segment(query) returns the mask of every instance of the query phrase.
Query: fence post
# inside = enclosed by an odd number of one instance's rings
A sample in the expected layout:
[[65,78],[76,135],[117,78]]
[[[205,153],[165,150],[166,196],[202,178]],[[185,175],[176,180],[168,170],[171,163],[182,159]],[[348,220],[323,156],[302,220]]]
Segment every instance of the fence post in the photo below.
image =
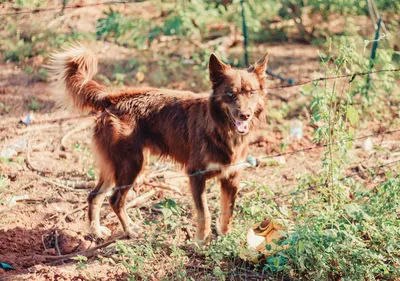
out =
[[[374,61],[376,56],[376,51],[378,47],[379,41],[379,34],[381,26],[382,19],[382,15],[379,15],[379,17],[376,31],[373,45],[370,60],[370,71],[371,71],[374,65]],[[368,98],[368,93],[370,86],[370,81],[371,79],[369,74],[367,77],[367,82],[366,80],[367,85],[366,94]]]
[[247,28],[246,23],[244,5],[244,0],[240,0],[241,8],[242,23],[242,27],[244,39],[244,62],[246,67],[250,66],[249,65],[248,58],[248,49],[247,51],[248,41]]

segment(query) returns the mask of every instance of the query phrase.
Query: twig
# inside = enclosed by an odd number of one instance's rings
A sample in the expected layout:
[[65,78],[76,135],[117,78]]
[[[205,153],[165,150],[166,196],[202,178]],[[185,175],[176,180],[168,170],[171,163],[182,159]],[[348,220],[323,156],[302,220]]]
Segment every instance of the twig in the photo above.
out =
[[57,228],[56,226],[55,233],[55,247],[59,257],[60,255],[61,257],[61,254],[58,243],[58,233]]
[[268,92],[267,95],[268,95],[275,98],[287,103],[288,101],[289,103],[289,99],[281,96],[280,95]]
[[[50,8],[45,8],[39,9],[39,8],[28,10],[24,10],[13,12],[9,12],[0,14],[0,16],[7,16],[7,15],[11,16],[19,14],[36,14],[36,13],[52,11],[60,9],[64,7],[52,7]],[[81,5],[79,4],[77,5],[65,6],[64,9],[78,9],[86,7],[90,7],[102,5],[126,4],[132,4],[126,1],[112,1],[110,2],[105,2],[93,3],[85,5]]]
[[125,234],[124,235],[118,236],[106,242],[94,247],[90,249],[77,252],[65,255],[56,256],[46,255],[34,255],[37,257],[48,260],[57,261],[63,261],[68,260],[74,257],[79,255],[88,257],[93,256],[95,251],[99,249],[104,248],[115,242],[117,240],[129,238],[129,236]]
[[42,174],[51,174],[51,171],[46,171],[35,168],[31,163],[30,157],[31,149],[31,144],[28,138],[27,143],[27,155],[25,161],[25,163],[28,169],[34,172],[36,172]]
[[166,184],[167,183],[155,182],[150,182],[147,180],[143,180],[143,184],[149,185],[154,187],[174,192],[180,195],[182,195],[182,193],[179,189],[178,187]]
[[44,235],[41,236],[42,244],[45,250],[47,250],[47,248],[44,241]]
[[53,28],[57,25],[62,24],[65,20],[74,16],[81,13],[83,11],[79,10],[76,10],[69,13],[65,14],[64,14],[56,18],[50,22],[47,26],[48,29],[52,29]]
[[89,122],[86,122],[82,124],[74,129],[68,132],[62,137],[61,142],[61,150],[63,150],[65,151],[67,146],[65,144],[68,138],[74,134],[84,130],[91,126],[93,124],[91,119]]
[[83,189],[78,189],[72,188],[61,183],[57,182],[54,181],[46,178],[39,175],[38,174],[39,179],[45,182],[70,191],[77,192],[86,192],[87,194],[87,191]]
[[144,174],[144,177],[149,178],[149,177],[152,178],[158,178],[158,177],[163,175],[166,170],[168,170],[168,167],[166,166],[164,167],[162,167],[162,168],[155,171],[149,171],[149,172]]
[[39,121],[35,121],[35,123],[31,125],[27,126],[29,127],[24,126],[21,128],[10,127],[9,125],[3,126],[0,127],[0,131],[4,131],[15,130],[17,135],[18,134],[23,134],[27,132],[41,130],[51,128],[58,126],[60,126],[62,122],[73,120],[82,119],[96,116],[93,114],[87,114],[89,115],[84,115],[69,117],[64,117],[60,118],[50,119]]
[[135,207],[145,202],[155,195],[156,195],[157,191],[154,189],[153,189],[149,191],[148,192],[143,194],[131,201],[126,204],[126,208],[130,208]]
[[93,181],[87,181],[81,180],[77,181],[63,180],[59,180],[58,182],[63,185],[68,186],[75,189],[91,189],[95,187],[96,183]]
[[[25,128],[19,129],[16,130],[16,134],[24,134],[28,132],[34,131],[37,132],[37,131],[51,128],[60,126],[60,124],[56,124],[58,123],[54,124],[46,124],[30,125],[30,126]],[[7,130],[6,127],[5,129]]]
[[73,214],[86,208],[87,206],[85,203],[83,206],[76,208],[62,216],[62,218],[55,224],[58,225],[63,221],[65,221],[68,216]]

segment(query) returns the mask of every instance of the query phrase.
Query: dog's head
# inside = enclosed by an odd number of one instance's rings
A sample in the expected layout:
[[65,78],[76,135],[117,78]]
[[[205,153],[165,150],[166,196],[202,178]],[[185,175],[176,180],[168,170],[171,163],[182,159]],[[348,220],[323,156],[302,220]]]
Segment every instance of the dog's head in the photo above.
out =
[[253,119],[259,118],[264,106],[264,97],[266,93],[265,74],[268,58],[267,53],[257,62],[248,69],[244,70],[235,69],[220,60],[212,53],[209,63],[209,71],[213,89],[213,93],[211,97],[211,102],[216,107],[220,108],[225,114],[221,118],[227,118],[238,134],[244,135],[248,133],[253,123]]

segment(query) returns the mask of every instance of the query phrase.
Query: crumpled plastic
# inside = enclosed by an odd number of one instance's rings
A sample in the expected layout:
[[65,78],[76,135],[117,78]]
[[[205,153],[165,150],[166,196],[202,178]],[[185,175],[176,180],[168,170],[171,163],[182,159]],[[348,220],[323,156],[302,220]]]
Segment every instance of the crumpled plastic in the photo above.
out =
[[253,255],[249,259],[254,263],[258,263],[261,258],[266,258],[272,255],[281,250],[287,249],[290,246],[286,245],[281,246],[277,243],[286,236],[284,236],[288,229],[287,224],[288,226],[288,222],[280,219],[267,219],[262,222],[253,225],[249,230],[247,234],[248,249],[255,250]]

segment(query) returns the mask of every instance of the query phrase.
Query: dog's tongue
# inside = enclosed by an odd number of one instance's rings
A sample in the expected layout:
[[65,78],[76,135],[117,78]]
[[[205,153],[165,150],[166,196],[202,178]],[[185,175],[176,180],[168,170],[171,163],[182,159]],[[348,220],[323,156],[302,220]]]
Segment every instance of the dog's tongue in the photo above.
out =
[[235,120],[235,124],[236,128],[239,133],[248,133],[249,130],[248,121],[239,121]]

